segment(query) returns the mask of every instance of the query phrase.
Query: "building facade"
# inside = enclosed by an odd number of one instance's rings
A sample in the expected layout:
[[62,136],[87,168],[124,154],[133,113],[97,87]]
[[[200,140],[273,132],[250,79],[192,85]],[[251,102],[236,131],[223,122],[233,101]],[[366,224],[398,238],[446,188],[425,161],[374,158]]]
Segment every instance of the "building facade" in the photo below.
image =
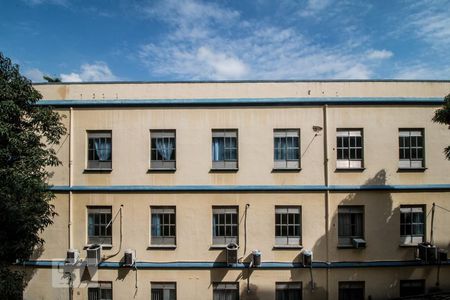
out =
[[24,267],[28,274],[25,299],[331,299],[393,299],[403,296],[450,289],[450,267],[444,251],[434,253],[441,258],[417,259],[417,244],[428,242],[443,250],[450,248],[450,162],[445,159],[443,149],[450,144],[448,127],[431,122],[434,111],[442,105],[444,96],[450,92],[450,81],[282,81],[278,82],[215,82],[42,84],[34,86],[44,95],[40,105],[50,105],[63,116],[68,132],[57,149],[62,165],[56,168],[51,182],[56,195],[53,203],[58,214],[43,235],[46,243]]

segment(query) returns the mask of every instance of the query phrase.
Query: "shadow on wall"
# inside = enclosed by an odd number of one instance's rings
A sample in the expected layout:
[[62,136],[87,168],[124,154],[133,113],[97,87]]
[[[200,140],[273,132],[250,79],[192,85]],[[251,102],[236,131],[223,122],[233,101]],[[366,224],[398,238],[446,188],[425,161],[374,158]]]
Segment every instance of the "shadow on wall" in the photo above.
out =
[[[400,211],[399,207],[393,208],[393,202],[391,193],[387,191],[361,191],[350,193],[330,193],[330,202],[329,253],[329,259],[331,262],[340,261],[378,261],[401,260],[413,260],[415,257],[415,247],[400,247]],[[367,244],[366,248],[359,249],[351,248],[343,248],[338,246],[338,206],[360,206],[364,206],[363,228],[364,238]],[[377,291],[383,294],[377,295],[368,295],[376,298],[383,297],[398,297],[400,280],[410,279],[415,268],[402,268],[401,275],[394,275],[393,282],[389,282],[383,289],[377,289]],[[363,280],[370,284],[370,278],[366,278],[367,268],[352,268],[341,272],[347,276],[341,277],[333,276],[333,270],[331,270],[331,280],[335,279],[344,281]],[[382,169],[375,176],[364,183],[365,186],[381,186],[387,184],[386,170]],[[323,251],[326,247],[326,236],[322,236],[317,241],[313,247],[313,253]],[[429,278],[433,277],[435,272],[434,268],[427,268],[425,276]],[[338,282],[330,282],[330,286],[338,286]],[[335,270],[334,273],[339,272],[339,270]]]
[[[25,289],[28,285],[28,284],[34,276],[37,271],[37,269],[35,268],[24,268],[23,270],[22,268],[23,274],[23,279],[24,287]],[[44,251],[45,250],[44,245],[39,245],[33,252],[33,253],[30,258],[32,260],[36,260],[40,258]]]

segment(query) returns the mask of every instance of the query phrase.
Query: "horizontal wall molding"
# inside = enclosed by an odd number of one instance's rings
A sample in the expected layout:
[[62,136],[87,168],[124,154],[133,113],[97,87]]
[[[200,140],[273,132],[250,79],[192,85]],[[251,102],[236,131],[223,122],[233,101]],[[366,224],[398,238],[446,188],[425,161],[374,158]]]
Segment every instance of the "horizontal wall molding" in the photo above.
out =
[[206,107],[214,106],[223,107],[246,106],[307,106],[334,105],[401,105],[425,106],[430,105],[441,105],[445,102],[443,98],[420,98],[398,97],[325,97],[312,98],[221,98],[213,99],[209,98],[203,99],[102,99],[80,100],[42,100],[37,103],[39,105],[57,107]]
[[[136,261],[136,268],[141,269],[245,269],[249,268],[249,263],[240,263],[231,265],[228,265],[224,262],[148,262]],[[318,269],[330,269],[353,268],[366,268],[383,267],[387,268],[392,267],[403,267],[434,266],[438,264],[433,265],[427,264],[419,260],[410,260],[406,261],[369,261],[363,262],[359,261],[339,262],[313,262],[312,267]],[[283,269],[304,268],[309,269],[309,267],[304,267],[301,263],[287,262],[262,262],[260,267],[254,268],[252,269]],[[22,265],[28,267],[51,268],[64,266],[64,260],[30,260],[22,263]],[[100,269],[107,269],[130,268],[123,266],[122,262],[102,262],[98,265]],[[443,262],[440,265],[450,265],[450,260]],[[83,263],[79,263],[77,267],[84,267]]]
[[185,185],[163,186],[137,185],[124,185],[102,186],[51,186],[50,189],[55,192],[141,192],[320,192],[324,191],[339,192],[374,191],[446,191],[450,190],[450,184],[423,184],[421,185],[332,185],[328,186],[322,185],[231,185]]

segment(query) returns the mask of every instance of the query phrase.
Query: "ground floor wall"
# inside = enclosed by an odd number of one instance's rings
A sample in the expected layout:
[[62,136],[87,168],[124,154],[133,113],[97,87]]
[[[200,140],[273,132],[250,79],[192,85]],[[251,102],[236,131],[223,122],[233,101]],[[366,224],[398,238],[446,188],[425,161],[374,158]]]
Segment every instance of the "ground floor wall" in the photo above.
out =
[[[157,269],[141,269],[137,271],[129,268],[107,269],[101,269],[93,272],[89,282],[85,274],[74,280],[73,300],[88,300],[88,287],[96,282],[111,282],[113,299],[151,299],[151,284],[161,282],[172,282],[176,284],[177,299],[213,299],[213,284],[221,282],[234,282],[239,284],[239,294],[241,300],[274,300],[276,283],[283,282],[300,282],[302,287],[302,299],[338,299],[339,291],[339,282],[352,281],[364,282],[364,289],[365,299],[394,299],[400,296],[400,281],[410,279],[424,279],[426,284],[426,291],[433,291],[436,287],[438,266],[424,266],[419,267],[371,268],[313,269],[311,274],[309,269],[301,268],[279,269],[259,269],[250,271],[246,269],[178,269],[165,270]],[[26,268],[29,280],[23,299],[29,300],[50,299],[70,299],[66,280],[61,279],[61,270],[55,268]],[[439,288],[443,290],[450,290],[450,266],[441,266]]]

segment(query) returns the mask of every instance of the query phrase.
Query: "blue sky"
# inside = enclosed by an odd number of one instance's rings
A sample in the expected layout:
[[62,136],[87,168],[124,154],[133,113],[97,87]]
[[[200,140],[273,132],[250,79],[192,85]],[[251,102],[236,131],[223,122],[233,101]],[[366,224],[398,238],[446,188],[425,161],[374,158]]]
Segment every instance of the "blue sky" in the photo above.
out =
[[376,0],[372,1],[340,0],[289,0],[267,1],[263,0],[217,1],[186,0],[0,0],[0,51],[20,65],[22,73],[34,81],[41,81],[43,74],[60,77],[64,81],[160,80],[164,81],[181,80],[340,79],[450,79],[450,0]]

